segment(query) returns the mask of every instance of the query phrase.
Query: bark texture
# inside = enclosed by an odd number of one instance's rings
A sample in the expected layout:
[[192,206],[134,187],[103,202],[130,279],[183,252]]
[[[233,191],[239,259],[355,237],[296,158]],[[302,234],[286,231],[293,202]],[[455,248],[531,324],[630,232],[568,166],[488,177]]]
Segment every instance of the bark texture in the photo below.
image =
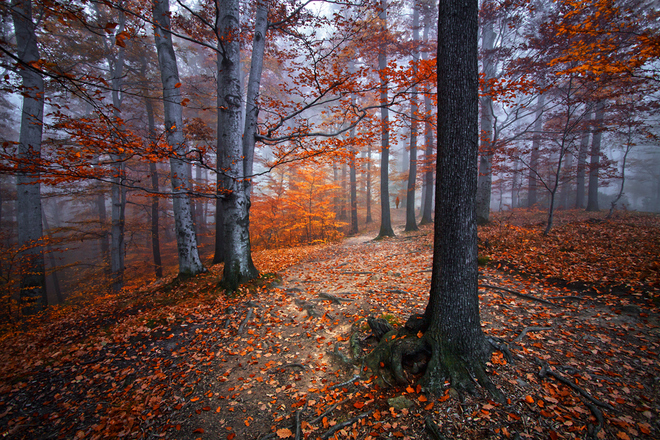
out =
[[154,32],[163,89],[164,113],[164,122],[168,144],[172,151],[172,155],[170,159],[173,205],[179,265],[179,275],[191,276],[205,271],[199,256],[192,214],[190,197],[188,193],[190,178],[185,160],[186,148],[183,129],[181,98],[179,76],[170,30],[170,21],[169,0],[153,0],[153,15],[155,26]]
[[531,155],[529,164],[528,195],[527,206],[530,208],[534,207],[538,202],[537,197],[538,177],[540,152],[541,134],[543,129],[543,108],[545,104],[545,97],[540,95],[537,102],[536,115],[532,145]]
[[423,337],[431,347],[432,355],[422,382],[425,389],[432,391],[443,389],[445,379],[450,379],[456,388],[470,388],[472,381],[469,375],[474,375],[485,386],[487,381],[482,364],[488,351],[480,323],[478,289],[476,200],[477,183],[478,131],[478,95],[477,32],[478,0],[441,0],[439,8],[438,53],[438,143],[442,146],[438,151],[433,269],[429,303],[426,312],[429,327]]
[[589,181],[588,197],[586,211],[599,211],[599,206],[598,197],[600,160],[601,143],[605,110],[605,105],[603,101],[600,101],[597,105],[594,118],[594,127],[591,152],[590,154]]
[[578,155],[576,182],[576,198],[575,209],[585,209],[585,178],[587,165],[586,164],[586,160],[590,138],[591,134],[587,127],[591,119],[591,115],[589,112],[585,114],[584,120],[585,126],[582,135]]
[[[388,105],[388,78],[386,73],[387,63],[387,44],[384,40],[380,42],[378,56],[378,66],[380,78],[381,131],[381,165],[380,174],[381,224],[378,238],[395,236],[391,224],[390,200],[389,195],[389,112]],[[383,36],[383,40],[387,31],[387,0],[381,0],[381,9],[379,15],[381,22]]]
[[30,0],[14,0],[11,4],[11,11],[18,49],[19,73],[22,79],[21,89],[23,98],[18,148],[17,155],[22,164],[17,174],[17,204],[18,245],[22,248],[21,258],[20,304],[23,314],[34,314],[44,309],[47,303],[43,249],[40,242],[43,235],[39,172],[30,168],[39,162],[41,155],[42,129],[44,105],[44,84],[41,74],[29,65],[40,60],[34,24],[32,20],[32,6]]
[[[418,106],[417,87],[413,86],[410,99],[411,109],[410,150],[409,168],[408,173],[406,200],[406,220],[405,231],[414,231],[418,230],[415,215],[415,193],[417,173],[417,137],[418,125],[417,121],[418,113]],[[416,1],[413,7],[413,27],[412,31],[413,35],[413,77],[417,77],[417,64],[419,60],[419,13],[418,4]]]

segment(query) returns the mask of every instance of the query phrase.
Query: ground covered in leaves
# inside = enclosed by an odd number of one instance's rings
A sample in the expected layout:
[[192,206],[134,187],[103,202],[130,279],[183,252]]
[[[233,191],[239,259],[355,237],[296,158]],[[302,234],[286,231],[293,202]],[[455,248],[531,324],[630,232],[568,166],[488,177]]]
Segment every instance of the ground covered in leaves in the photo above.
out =
[[395,228],[398,237],[374,242],[372,233],[350,238],[339,244],[260,253],[255,262],[266,275],[230,299],[218,290],[220,267],[188,281],[164,280],[134,291],[52,313],[45,323],[5,334],[0,344],[0,432],[4,438],[26,439],[69,438],[273,439],[300,438],[410,439],[593,438],[607,439],[660,438],[660,318],[657,301],[660,246],[660,218],[628,214],[609,221],[568,212],[550,237],[544,237],[535,212],[501,216],[480,231],[482,324],[487,335],[507,341],[509,353],[495,351],[488,366],[492,379],[508,400],[503,404],[494,403],[485,394],[459,395],[448,385],[443,395],[426,395],[414,383],[421,373],[409,372],[410,386],[382,388],[363,375],[362,365],[353,363],[349,339],[360,341],[357,350],[367,351],[376,344],[365,321],[368,316],[381,317],[398,326],[412,313],[423,311],[429,291],[433,231],[428,227],[409,234]]

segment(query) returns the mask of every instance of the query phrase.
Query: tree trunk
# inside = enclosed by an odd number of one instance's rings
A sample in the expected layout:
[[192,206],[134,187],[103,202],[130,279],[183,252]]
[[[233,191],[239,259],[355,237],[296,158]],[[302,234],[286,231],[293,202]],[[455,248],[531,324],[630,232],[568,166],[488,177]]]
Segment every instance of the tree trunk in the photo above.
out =
[[540,95],[537,102],[536,115],[531,154],[529,165],[528,196],[527,204],[528,208],[533,208],[537,203],[538,169],[539,165],[540,151],[541,135],[543,128],[543,119],[544,96]]
[[[433,178],[433,166],[431,158],[433,154],[433,129],[430,121],[425,120],[425,146],[424,161],[425,165],[424,182],[422,198],[422,215],[420,221],[420,225],[432,224],[434,183]],[[425,16],[424,25],[424,32],[423,39],[425,42],[429,41],[429,36],[431,24],[429,18]],[[428,118],[432,110],[431,99],[426,93],[424,99],[424,111]],[[422,59],[427,60],[428,56],[426,52],[422,52]]]
[[600,166],[600,160],[601,142],[605,109],[605,101],[600,101],[597,105],[595,113],[595,118],[589,170],[589,185],[587,205],[586,211],[599,211],[598,195],[599,181],[598,177]]
[[[410,152],[406,200],[406,220],[405,231],[414,231],[418,230],[415,217],[415,191],[417,175],[417,135],[418,125],[417,121],[418,115],[418,106],[417,87],[413,86],[411,93],[411,121],[410,144]],[[413,62],[413,80],[416,80],[418,70],[417,65],[419,61],[419,10],[417,1],[414,2],[413,9]]]
[[[30,66],[40,59],[34,24],[32,20],[32,6],[30,0],[14,0],[11,5],[11,11],[18,49],[19,73],[22,79],[22,91],[23,99],[18,149],[18,158],[28,164],[38,163],[41,157],[42,128],[44,105],[44,84],[41,74]],[[23,314],[34,314],[44,309],[47,304],[43,250],[40,241],[43,235],[39,172],[27,169],[19,169],[17,175],[17,204],[18,244],[22,249],[22,272],[20,284],[20,303]]]
[[576,180],[576,200],[575,209],[583,209],[585,206],[585,178],[587,165],[586,164],[586,160],[590,137],[590,131],[588,128],[591,118],[590,112],[587,112],[584,117],[585,126],[582,135],[578,154],[578,158]]
[[[154,161],[149,163],[152,188],[154,195],[151,201],[151,242],[155,274],[157,278],[162,278],[163,274],[162,259],[161,260],[159,233],[159,199],[156,195],[160,192],[159,187],[159,181],[157,165]],[[149,140],[152,145],[156,143],[156,136],[154,115],[152,102],[150,98],[145,98],[145,103],[148,122]]]
[[488,354],[485,337],[480,326],[478,287],[476,203],[478,143],[479,139],[478,116],[478,0],[441,0],[439,10],[438,49],[438,141],[441,146],[438,151],[433,269],[429,303],[425,312],[430,324],[423,338],[432,346],[432,356],[422,380],[423,388],[430,391],[444,390],[445,379],[449,379],[455,388],[471,388],[474,376],[483,386],[487,380],[482,364]]
[[170,159],[174,217],[179,263],[179,275],[190,276],[200,273],[205,270],[200,260],[192,216],[188,191],[190,176],[187,175],[187,167],[185,161],[179,158],[186,156],[186,149],[183,128],[180,86],[178,70],[170,31],[169,0],[154,0],[153,7],[153,14],[155,25],[155,39],[163,88],[164,114],[164,120],[168,144],[172,150],[173,154]]
[[104,267],[104,271],[107,271],[107,265],[110,260],[110,248],[108,242],[108,233],[106,229],[107,217],[106,204],[102,184],[99,182],[96,189],[100,192],[96,196],[96,200],[95,200],[99,217],[100,233],[99,246],[100,244],[100,258]]
[[248,83],[245,123],[243,134],[241,125],[240,42],[237,37],[239,33],[239,0],[219,0],[218,5],[218,37],[224,48],[218,74],[218,96],[222,101],[219,110],[219,120],[223,121],[222,131],[218,133],[219,140],[223,145],[218,147],[219,161],[224,172],[227,192],[222,199],[224,230],[224,245],[225,246],[223,284],[226,289],[233,291],[243,282],[256,278],[259,274],[252,261],[249,227],[250,194],[258,113],[257,100],[263,63],[267,25],[268,4],[263,1],[258,2],[250,72]]
[[559,209],[570,209],[570,204],[569,200],[570,196],[573,166],[573,154],[569,149],[566,153],[566,161],[562,175],[561,183],[561,187],[559,197]]
[[[356,132],[355,127],[352,127],[350,131],[351,144],[349,148],[350,158],[349,163],[350,195],[350,222],[349,235],[354,235],[358,233],[358,221],[357,198],[357,190],[356,157],[357,152],[353,140],[354,142]],[[351,73],[355,73],[355,66],[353,61],[349,61],[349,70]],[[356,105],[356,97],[352,95],[352,105]]]
[[[388,77],[386,72],[387,64],[387,45],[385,41],[381,40],[379,47],[378,60],[378,66],[380,78],[381,134],[381,167],[380,172],[381,224],[378,238],[387,237],[393,237],[394,233],[391,224],[389,192],[389,122],[388,95]],[[383,40],[387,31],[387,0],[381,0],[381,10],[379,16],[382,24]]]
[[[481,145],[478,180],[477,201],[476,200],[477,220],[477,224],[485,224],[489,222],[490,207],[492,186],[492,163],[494,143],[494,126],[493,100],[492,95],[486,94],[490,92],[489,88],[485,85],[484,90],[485,94],[480,98],[481,106],[481,132],[480,141]],[[483,68],[484,79],[486,83],[495,78],[496,72],[496,62],[493,52],[496,36],[492,19],[486,19],[483,25],[482,34]]]
[[373,222],[372,216],[371,205],[371,146],[369,143],[367,151],[366,184],[366,223],[368,224]]

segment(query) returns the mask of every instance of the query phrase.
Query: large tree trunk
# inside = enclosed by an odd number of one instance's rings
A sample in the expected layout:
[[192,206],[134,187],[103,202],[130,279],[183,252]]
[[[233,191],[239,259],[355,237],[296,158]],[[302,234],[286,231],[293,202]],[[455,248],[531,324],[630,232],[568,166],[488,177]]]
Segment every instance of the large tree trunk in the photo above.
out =
[[586,160],[590,137],[590,132],[588,125],[591,119],[591,115],[588,111],[584,117],[584,123],[585,125],[583,130],[578,154],[578,158],[576,180],[576,200],[575,209],[583,209],[585,206],[585,178],[587,165],[586,164]]
[[589,172],[589,184],[588,197],[586,211],[599,211],[598,197],[600,160],[601,142],[605,109],[605,101],[600,101],[597,105],[595,113],[594,127],[591,152]]
[[[434,184],[433,177],[433,168],[431,158],[433,154],[433,129],[430,121],[425,120],[425,149],[424,158],[425,168],[422,198],[422,215],[420,221],[420,225],[432,224]],[[425,42],[429,41],[429,35],[431,26],[429,17],[427,16],[424,21],[424,32],[423,39]],[[425,93],[424,100],[424,111],[428,118],[432,109],[431,98]],[[422,54],[422,59],[427,60],[428,56],[425,50]]]
[[[385,41],[381,41],[379,46],[378,61],[378,66],[380,78],[381,131],[381,167],[380,172],[381,224],[378,238],[395,236],[391,224],[391,219],[389,193],[389,122],[388,95],[388,79],[386,71],[387,65],[387,45]],[[382,31],[384,35],[387,31],[387,0],[381,0],[381,9],[379,16],[382,23]]]
[[537,195],[538,179],[540,151],[541,135],[543,128],[543,119],[544,96],[540,95],[537,102],[536,115],[532,145],[531,155],[529,164],[528,195],[527,206],[530,208],[534,207],[537,203]]
[[[349,149],[350,156],[349,165],[350,173],[349,171],[350,187],[350,222],[349,235],[353,235],[358,233],[358,221],[357,198],[357,190],[356,157],[357,152],[353,140],[354,142],[356,132],[355,127],[351,127],[350,133],[351,143]],[[355,73],[354,61],[349,61],[349,69],[351,73]],[[356,105],[356,97],[352,96],[352,105]]]
[[218,74],[218,97],[223,100],[218,114],[224,126],[219,134],[223,147],[218,149],[219,161],[225,174],[226,193],[222,199],[224,230],[224,263],[223,286],[229,290],[236,290],[241,283],[256,278],[259,274],[252,261],[249,228],[249,218],[251,183],[258,116],[257,100],[263,63],[267,25],[268,4],[263,1],[258,2],[250,72],[248,83],[244,131],[241,130],[240,42],[237,37],[239,33],[239,2],[235,0],[219,0],[218,5],[218,36],[223,43],[224,51]]
[[[151,242],[155,274],[157,278],[162,278],[163,274],[162,260],[160,250],[159,227],[159,199],[156,195],[160,192],[159,185],[159,179],[157,165],[154,161],[149,163],[152,189],[154,193],[151,202]],[[149,140],[152,145],[156,142],[155,122],[153,109],[153,105],[151,99],[147,97],[145,101],[146,110],[148,122]]]
[[[17,172],[17,204],[18,244],[22,249],[22,274],[20,284],[20,302],[23,314],[34,314],[44,309],[47,304],[43,250],[40,242],[43,234],[39,173],[29,170],[30,164]],[[22,89],[23,101],[17,158],[27,164],[39,163],[41,155],[42,130],[44,105],[44,84],[41,74],[30,65],[40,59],[34,25],[32,21],[32,8],[30,0],[14,0],[11,5],[11,11],[17,43],[20,74],[22,79]]]
[[[490,207],[492,186],[492,163],[494,143],[494,127],[493,100],[492,95],[485,94],[480,98],[481,106],[481,134],[480,141],[481,145],[478,180],[478,186],[476,203],[477,219],[477,224],[485,224],[489,222]],[[495,59],[493,52],[496,34],[495,33],[492,19],[485,18],[482,31],[483,73],[486,84],[495,77],[496,73]],[[485,93],[491,92],[487,86],[483,88]]]
[[187,167],[185,161],[179,158],[186,156],[186,149],[183,128],[180,86],[178,70],[170,31],[169,0],[154,0],[153,7],[153,14],[155,25],[155,38],[163,87],[164,115],[164,121],[168,143],[173,154],[170,159],[174,217],[179,263],[179,275],[189,276],[198,274],[205,270],[199,256],[191,209],[191,203],[188,191],[190,177],[187,173]]
[[488,353],[485,337],[480,326],[478,286],[476,204],[478,141],[478,53],[478,0],[440,0],[438,40],[438,139],[439,145],[437,170],[435,236],[432,279],[429,302],[426,313],[430,324],[423,338],[431,345],[432,355],[422,382],[425,389],[433,391],[443,390],[446,379],[450,379],[454,387],[467,388],[472,386],[471,374],[482,384],[487,381],[482,365]]
[[[411,120],[410,143],[410,152],[406,199],[406,220],[405,231],[413,231],[418,230],[415,217],[415,191],[417,175],[417,135],[418,125],[417,121],[418,115],[418,106],[417,87],[413,86],[411,93]],[[417,0],[413,6],[413,68],[413,80],[416,80],[417,72],[417,64],[419,60],[419,10]]]

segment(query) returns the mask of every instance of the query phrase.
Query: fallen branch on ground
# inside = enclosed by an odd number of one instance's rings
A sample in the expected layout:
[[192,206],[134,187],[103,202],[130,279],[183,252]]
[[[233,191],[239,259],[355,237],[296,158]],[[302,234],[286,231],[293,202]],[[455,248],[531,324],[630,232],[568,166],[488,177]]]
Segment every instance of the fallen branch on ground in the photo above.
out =
[[560,382],[570,387],[580,393],[581,395],[594,404],[612,411],[616,411],[616,409],[611,405],[605,402],[602,402],[592,396],[586,391],[582,388],[571,381],[566,379],[559,374],[550,369],[550,368],[547,364],[543,364],[539,373],[540,377],[544,378],[547,376],[551,376]]
[[364,418],[370,415],[371,411],[359,415],[351,419],[341,423],[339,423],[330,428],[326,433],[321,436],[322,439],[325,440],[331,437],[337,431],[351,425]]
[[347,298],[338,297],[324,292],[320,292],[318,297],[329,300],[337,304],[341,304],[342,301],[349,302],[354,301],[353,299]]
[[238,332],[238,334],[242,334],[244,332],[248,322],[252,319],[253,315],[253,309],[249,307],[246,317],[239,327]]

